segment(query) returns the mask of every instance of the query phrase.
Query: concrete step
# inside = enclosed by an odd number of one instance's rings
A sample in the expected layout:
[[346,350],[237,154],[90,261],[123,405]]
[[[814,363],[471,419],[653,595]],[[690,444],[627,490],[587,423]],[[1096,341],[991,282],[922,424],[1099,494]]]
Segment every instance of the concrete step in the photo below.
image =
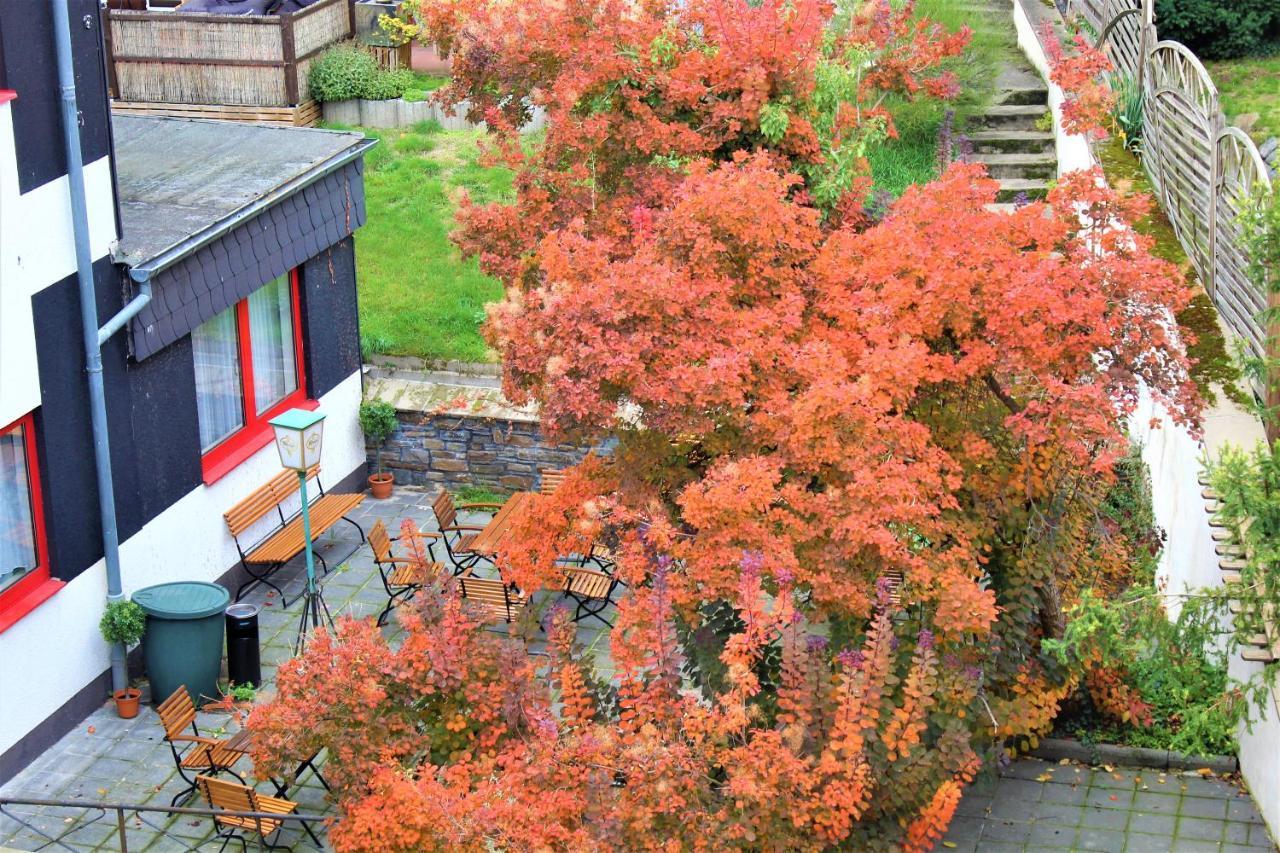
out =
[[1041,129],[1038,124],[1043,125],[1048,114],[1047,106],[1032,104],[997,104],[987,108],[983,113],[972,116],[969,123],[973,129],[1037,131]]
[[1043,199],[1047,193],[1048,187],[1045,181],[1012,178],[1000,180],[1000,188],[997,194],[997,202],[1013,202],[1020,196],[1024,195],[1029,200]]
[[1041,153],[985,153],[972,155],[971,161],[985,165],[990,176],[1001,179],[1010,178],[1018,178],[1048,180],[1057,176],[1057,163],[1056,156],[1050,152]]
[[1007,214],[1013,213],[1017,208],[1016,204],[1005,202],[999,202],[997,203],[990,203],[984,206],[988,211]]
[[993,102],[998,105],[1031,105],[1038,106],[1044,109],[1048,109],[1048,91],[1041,83],[1031,83],[1026,85],[1016,84],[1001,88],[997,93]]
[[979,130],[966,133],[967,137],[973,145],[975,153],[1038,153],[1054,151],[1054,135],[1049,132],[1009,130]]
[[1240,651],[1241,658],[1247,661],[1269,663],[1275,660],[1275,657],[1269,649],[1261,649],[1247,648]]

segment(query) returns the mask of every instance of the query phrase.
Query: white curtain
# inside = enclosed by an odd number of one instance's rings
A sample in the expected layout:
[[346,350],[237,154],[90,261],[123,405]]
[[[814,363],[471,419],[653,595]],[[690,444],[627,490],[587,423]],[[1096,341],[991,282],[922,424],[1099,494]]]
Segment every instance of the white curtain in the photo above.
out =
[[207,451],[244,425],[236,316],[236,310],[233,306],[200,326],[192,334],[196,380],[197,404],[202,450]]
[[30,493],[23,430],[15,428],[0,435],[0,590],[12,584],[37,565]]
[[287,275],[276,279],[249,296],[248,304],[255,399],[257,414],[261,414],[295,390],[297,386],[290,282]]

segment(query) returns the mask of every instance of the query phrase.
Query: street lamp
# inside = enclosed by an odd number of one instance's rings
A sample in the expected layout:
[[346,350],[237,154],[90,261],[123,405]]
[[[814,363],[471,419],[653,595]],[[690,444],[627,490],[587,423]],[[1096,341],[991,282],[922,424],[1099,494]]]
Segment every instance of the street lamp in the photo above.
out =
[[270,420],[282,466],[297,472],[299,478],[306,572],[306,588],[303,598],[303,608],[295,648],[295,656],[304,651],[307,632],[321,624],[321,612],[329,626],[333,628],[333,621],[316,582],[307,491],[307,472],[320,463],[325,415],[316,411],[294,408]]

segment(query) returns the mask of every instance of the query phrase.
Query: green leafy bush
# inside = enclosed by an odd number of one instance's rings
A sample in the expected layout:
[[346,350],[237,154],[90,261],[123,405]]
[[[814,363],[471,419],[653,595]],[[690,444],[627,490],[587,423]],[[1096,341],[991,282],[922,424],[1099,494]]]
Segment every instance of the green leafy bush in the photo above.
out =
[[1162,39],[1174,39],[1188,46],[1202,59],[1222,59],[1238,57],[1261,51],[1270,39],[1274,39],[1280,26],[1280,5],[1271,0],[1157,0],[1156,10],[1158,31]]
[[113,601],[108,603],[99,624],[100,631],[104,639],[111,644],[121,643],[131,645],[138,642],[143,636],[145,629],[145,614],[141,607],[132,601]]
[[338,101],[359,98],[374,100],[387,100],[401,97],[414,80],[414,75],[405,68],[390,72],[382,69],[370,53],[354,45],[342,45],[327,50],[313,65],[310,71],[310,84],[313,97],[322,102]]
[[[398,421],[395,407],[385,401],[366,401],[361,404],[358,414],[360,425],[365,435],[374,445],[380,449],[382,444],[398,427]],[[380,454],[377,456],[377,473],[384,473]]]
[[1144,118],[1145,96],[1132,74],[1111,74],[1109,85],[1115,95],[1115,103],[1113,109],[1113,118],[1116,130],[1127,150],[1137,152],[1140,148],[1144,127]]

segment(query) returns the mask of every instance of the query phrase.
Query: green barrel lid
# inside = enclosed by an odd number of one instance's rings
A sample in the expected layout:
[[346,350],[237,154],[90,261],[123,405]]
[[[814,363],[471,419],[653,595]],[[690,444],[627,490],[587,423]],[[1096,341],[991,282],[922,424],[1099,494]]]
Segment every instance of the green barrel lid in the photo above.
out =
[[197,619],[221,613],[230,601],[230,593],[219,584],[200,582],[173,582],[151,586],[138,590],[132,594],[131,600],[139,605],[148,615],[166,619],[177,620]]

